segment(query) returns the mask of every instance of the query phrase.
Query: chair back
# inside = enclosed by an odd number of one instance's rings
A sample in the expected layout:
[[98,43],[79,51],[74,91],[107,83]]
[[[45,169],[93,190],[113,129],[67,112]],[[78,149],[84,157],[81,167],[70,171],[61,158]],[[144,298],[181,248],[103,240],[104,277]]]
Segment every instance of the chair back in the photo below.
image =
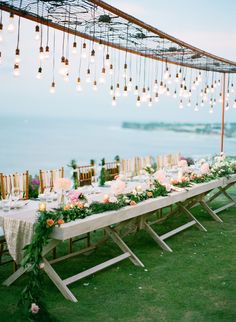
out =
[[119,175],[120,171],[120,163],[116,161],[112,162],[105,163],[104,168],[105,166],[106,180],[106,181],[110,181],[114,180],[117,175]]
[[156,160],[157,162],[157,169],[161,169],[167,167],[171,167],[177,165],[180,158],[180,153],[176,153],[178,154],[171,154],[158,156]]
[[50,191],[52,191],[54,190],[56,181],[60,178],[64,178],[64,167],[59,168],[61,169],[47,170],[41,170],[39,171],[40,189],[39,188],[40,193],[44,193],[45,188],[50,189]]
[[95,169],[95,165],[86,165],[84,166],[79,166],[77,167],[78,173],[78,180],[79,186],[83,187],[81,186],[91,185],[94,177],[95,177],[96,173]]
[[20,199],[26,200],[29,199],[29,173],[30,172],[26,171],[23,173],[16,173],[9,175],[5,175],[2,173],[0,173],[0,196],[3,200],[4,199],[10,196],[16,190],[18,190],[20,195]]

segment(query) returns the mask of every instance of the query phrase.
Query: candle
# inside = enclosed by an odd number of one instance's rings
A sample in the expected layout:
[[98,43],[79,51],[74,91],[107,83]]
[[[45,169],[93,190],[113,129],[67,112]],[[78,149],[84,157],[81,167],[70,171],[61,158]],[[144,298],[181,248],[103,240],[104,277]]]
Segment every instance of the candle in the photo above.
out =
[[46,202],[41,202],[43,201],[39,202],[39,211],[41,212],[46,211]]

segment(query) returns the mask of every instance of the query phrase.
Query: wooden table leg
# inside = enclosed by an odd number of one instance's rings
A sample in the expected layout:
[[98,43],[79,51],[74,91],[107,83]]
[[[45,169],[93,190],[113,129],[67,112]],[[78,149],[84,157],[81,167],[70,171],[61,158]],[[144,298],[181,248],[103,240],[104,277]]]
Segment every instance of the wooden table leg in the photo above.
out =
[[129,259],[137,266],[145,267],[144,266],[144,265],[139,259],[131,250],[118,234],[116,231],[109,227],[106,227],[105,229],[106,231],[112,239],[118,246],[123,252],[126,252],[130,254],[130,255]]

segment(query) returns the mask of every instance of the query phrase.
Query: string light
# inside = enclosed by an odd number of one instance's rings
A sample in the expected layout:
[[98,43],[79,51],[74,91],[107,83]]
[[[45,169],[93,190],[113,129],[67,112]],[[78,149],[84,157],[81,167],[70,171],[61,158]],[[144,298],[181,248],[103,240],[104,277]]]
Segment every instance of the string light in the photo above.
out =
[[82,58],[86,58],[87,57],[87,53],[86,46],[87,48],[85,41],[82,46]]
[[42,77],[42,69],[41,65],[38,69],[38,71],[36,77],[36,78],[40,80]]
[[50,93],[53,94],[55,93],[55,89],[56,85],[54,81],[53,83],[52,81],[50,89]]
[[1,21],[0,24],[0,43],[3,42],[3,25]]
[[79,92],[83,91],[82,90],[81,81],[80,77],[77,78],[77,83],[76,90]]
[[116,97],[114,96],[113,95],[112,102],[112,106],[116,106],[117,105],[116,101]]
[[9,23],[7,27],[7,31],[11,33],[14,32],[15,28],[14,21],[14,14],[12,13],[10,13],[9,19]]
[[86,82],[88,83],[92,82],[91,81],[90,69],[87,69]]
[[138,108],[141,104],[140,96],[137,97],[136,105]]
[[72,47],[72,53],[75,54],[77,53],[77,43],[78,42],[74,41]]
[[39,25],[36,25],[35,28],[35,39],[37,42],[40,38],[40,29]]
[[0,65],[2,62],[2,53],[0,51]]
[[19,64],[14,64],[14,68],[13,73],[14,76],[18,77],[20,74]]
[[93,63],[95,62],[95,51],[96,50],[92,49],[90,58],[90,62]]
[[96,91],[97,91],[97,84],[96,80],[94,80],[93,85],[93,90]]
[[236,108],[236,98],[234,101],[233,108]]

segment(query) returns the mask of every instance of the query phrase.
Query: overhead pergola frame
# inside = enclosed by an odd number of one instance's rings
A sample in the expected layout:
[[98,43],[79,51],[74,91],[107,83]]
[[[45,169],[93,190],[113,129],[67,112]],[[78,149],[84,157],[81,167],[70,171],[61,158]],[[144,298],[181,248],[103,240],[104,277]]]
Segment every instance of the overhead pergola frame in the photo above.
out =
[[236,62],[221,58],[192,46],[169,35],[112,6],[111,6],[100,0],[63,0],[59,1],[43,0],[36,1],[30,0],[6,0],[0,2],[0,9],[13,13],[28,19],[77,36],[118,49],[145,57],[150,58],[172,64],[202,70],[223,73],[236,73]]

